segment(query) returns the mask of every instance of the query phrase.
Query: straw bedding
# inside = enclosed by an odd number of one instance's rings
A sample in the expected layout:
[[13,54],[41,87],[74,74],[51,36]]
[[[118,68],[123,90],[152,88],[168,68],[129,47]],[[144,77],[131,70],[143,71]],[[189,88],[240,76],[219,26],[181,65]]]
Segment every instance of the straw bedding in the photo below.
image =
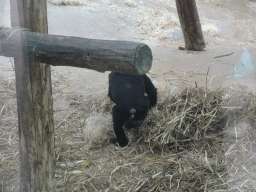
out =
[[[157,106],[150,111],[147,118],[141,128],[137,130],[127,131],[130,142],[129,146],[122,149],[117,146],[108,143],[109,138],[114,136],[111,119],[111,110],[113,103],[108,99],[106,90],[85,94],[72,93],[63,91],[63,85],[53,78],[54,115],[55,121],[56,169],[56,191],[200,191],[253,191],[256,186],[256,162],[255,158],[256,148],[256,133],[255,129],[256,101],[254,93],[243,91],[239,88],[211,91],[196,87],[197,88],[188,87],[178,94],[172,94],[167,91],[165,95],[159,98]],[[15,82],[1,78],[0,91],[0,139],[0,190],[5,191],[18,191],[18,131],[16,107]],[[60,105],[57,101],[61,96],[64,102]]]
[[47,0],[48,2],[54,5],[65,6],[77,6],[86,5],[88,4],[87,0]]

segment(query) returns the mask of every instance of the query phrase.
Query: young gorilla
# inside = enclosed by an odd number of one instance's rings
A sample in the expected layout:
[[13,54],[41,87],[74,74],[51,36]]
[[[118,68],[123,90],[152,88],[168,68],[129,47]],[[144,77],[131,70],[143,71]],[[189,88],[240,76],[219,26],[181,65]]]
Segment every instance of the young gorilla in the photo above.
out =
[[112,101],[116,104],[113,108],[113,121],[116,138],[111,139],[111,143],[119,142],[120,147],[124,147],[128,144],[128,140],[124,132],[123,127],[124,126],[127,128],[133,128],[140,126],[147,115],[148,110],[156,104],[157,100],[157,90],[154,86],[149,78],[145,75],[135,75],[123,74],[115,72],[111,72],[109,75],[109,88],[108,95]]

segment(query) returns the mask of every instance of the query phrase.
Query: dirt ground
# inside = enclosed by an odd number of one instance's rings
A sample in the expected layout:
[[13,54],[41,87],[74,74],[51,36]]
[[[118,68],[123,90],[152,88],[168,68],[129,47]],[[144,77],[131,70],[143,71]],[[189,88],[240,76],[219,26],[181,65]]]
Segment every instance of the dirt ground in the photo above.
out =
[[[93,1],[89,0],[48,0],[48,16],[49,34],[99,39],[122,40],[137,41],[147,43],[153,51],[153,65],[148,74],[159,91],[159,99],[164,98],[168,91],[172,94],[179,93],[187,86],[197,86],[207,88],[213,91],[220,87],[242,90],[246,92],[256,92],[255,82],[256,78],[255,68],[256,52],[256,0],[198,0],[197,5],[206,42],[206,50],[199,52],[178,50],[178,46],[184,46],[182,34],[180,29],[174,0],[97,0]],[[76,188],[71,184],[78,182],[72,174],[65,175],[65,171],[70,172],[75,171],[73,163],[68,167],[67,162],[74,162],[83,159],[82,167],[91,179],[88,185],[92,188],[88,191],[135,191],[143,182],[143,174],[152,176],[160,172],[166,163],[178,162],[175,156],[166,158],[169,154],[165,152],[159,154],[145,149],[144,145],[122,151],[116,147],[112,146],[105,148],[88,151],[84,146],[83,131],[86,120],[89,116],[88,111],[93,112],[91,108],[85,111],[84,107],[88,97],[98,97],[105,108],[108,80],[108,72],[104,73],[83,69],[68,67],[52,67],[56,138],[57,167],[59,167],[55,177],[59,179],[57,187],[59,191],[87,191],[81,187],[85,181],[79,177],[80,187]],[[0,191],[13,191],[17,191],[17,172],[18,166],[17,151],[17,119],[15,112],[15,88],[13,80],[15,76],[12,58],[0,57],[1,96],[0,105],[0,126],[4,134],[1,135],[4,152],[0,152],[0,179]],[[254,157],[254,163],[250,164],[252,172],[248,171],[245,162],[240,174],[250,173],[250,179],[233,180],[229,184],[230,191],[253,191],[249,189],[256,185],[255,176],[255,150],[249,154],[251,158],[244,157],[243,163]],[[0,25],[10,26],[9,0],[0,0]],[[111,168],[117,166],[108,173],[101,178],[110,177],[105,183],[96,186],[92,185],[98,182],[97,177],[101,175],[95,171],[104,163]],[[121,181],[114,181],[120,176],[119,169],[136,175],[134,183],[130,182],[128,187]],[[180,165],[185,162],[185,158],[192,159],[197,155],[180,153]],[[110,114],[101,112],[103,119],[102,125],[111,120]],[[143,161],[149,166],[155,164],[155,169],[142,169],[139,164]],[[226,167],[230,174],[236,175],[235,168],[231,165]],[[241,156],[233,156],[233,162],[240,162]],[[5,167],[7,158],[12,159],[12,164]],[[146,160],[135,155],[147,154]],[[64,6],[63,3],[72,2],[74,6]],[[9,172],[8,179],[3,177],[5,172]],[[75,154],[71,152],[75,148],[80,149]],[[132,161],[126,158],[130,155],[136,161]],[[237,146],[232,144],[233,149],[240,150]],[[65,122],[72,115],[72,121]],[[251,181],[248,190],[245,185]],[[80,153],[85,153],[88,157],[83,157]],[[7,125],[11,127],[11,131],[6,129]],[[157,162],[157,158],[162,159],[161,163]],[[212,188],[204,191],[216,191]],[[231,149],[227,146],[226,154]],[[162,191],[158,188],[151,191]],[[106,125],[111,128],[111,123]],[[100,121],[95,117],[94,121]],[[212,150],[213,158],[216,158]],[[109,153],[114,157],[108,157]],[[10,93],[9,98],[5,96]],[[143,171],[141,175],[138,170]],[[120,163],[116,160],[120,158]],[[131,164],[135,166],[130,168]],[[92,105],[98,107],[103,106]],[[75,145],[71,145],[72,141]]]
[[[255,91],[256,87],[253,80],[255,80],[255,70],[240,62],[241,57],[246,49],[251,57],[252,66],[255,64],[255,53],[256,25],[255,18],[256,14],[254,1],[241,0],[225,1],[213,1],[199,0],[197,4],[207,44],[205,51],[199,52],[182,51],[177,48],[184,45],[181,30],[179,30],[176,10],[174,1],[164,1],[166,0],[153,1],[147,0],[143,1],[139,1],[133,6],[125,1],[87,1],[77,0],[77,2],[83,2],[84,6],[59,6],[48,4],[48,13],[49,33],[53,34],[83,37],[87,38],[140,41],[146,43],[151,47],[154,59],[152,68],[150,72],[157,81],[167,80],[171,81],[175,89],[179,89],[180,85],[186,83],[194,84],[195,80],[201,86],[206,86],[206,74],[210,66],[210,68],[207,78],[207,88],[215,88],[221,86],[229,86],[233,83],[238,83],[246,87],[250,90]],[[107,83],[107,73],[103,74],[97,72],[74,68],[66,67],[52,67],[52,70],[64,71],[68,71],[72,77],[69,89],[73,91],[85,91],[89,88],[101,89]],[[0,67],[1,75],[14,79],[13,69],[13,65],[9,58],[0,57]],[[2,9],[4,14],[2,24],[7,26],[10,25],[8,8],[8,1],[2,0]],[[235,77],[239,70],[244,70],[242,77]],[[232,53],[232,55],[218,58],[213,57],[227,54]],[[164,12],[167,11],[173,13],[173,17]],[[51,2],[60,2],[56,0]],[[239,68],[236,72],[235,68]],[[154,25],[150,26],[152,22]]]

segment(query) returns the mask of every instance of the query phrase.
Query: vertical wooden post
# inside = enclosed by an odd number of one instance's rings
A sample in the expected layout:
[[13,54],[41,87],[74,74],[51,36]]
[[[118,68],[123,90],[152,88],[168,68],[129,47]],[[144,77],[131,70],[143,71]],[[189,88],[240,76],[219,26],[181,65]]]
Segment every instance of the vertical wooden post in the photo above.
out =
[[178,13],[181,26],[183,34],[185,41],[185,48],[189,50],[194,50],[199,51],[203,50],[204,47],[205,49],[205,44],[204,37],[203,35],[199,17],[197,10],[196,4],[196,0],[176,0],[177,11]]
[[[20,191],[25,192],[49,192],[54,191],[54,172],[55,166],[54,161],[55,157],[54,148],[54,137],[53,114],[53,106],[51,84],[51,75],[50,66],[45,64],[37,63],[30,59],[29,61],[24,46],[19,55],[15,59],[15,66],[16,82],[17,98],[18,112],[19,134],[20,170]],[[47,18],[47,7],[46,0],[11,0],[11,16],[12,26],[26,28],[34,32],[48,33]],[[19,35],[19,32],[15,32],[11,35]],[[24,43],[26,43],[26,38],[20,40]]]

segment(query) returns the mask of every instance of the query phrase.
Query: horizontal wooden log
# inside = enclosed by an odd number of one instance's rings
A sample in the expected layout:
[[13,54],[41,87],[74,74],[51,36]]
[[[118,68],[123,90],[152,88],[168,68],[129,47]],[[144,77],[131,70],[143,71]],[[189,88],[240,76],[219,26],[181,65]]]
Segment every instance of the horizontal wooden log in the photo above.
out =
[[0,55],[8,57],[19,57],[21,49],[25,50],[28,54],[29,59],[35,61],[55,66],[68,66],[91,69],[99,72],[112,71],[130,74],[143,74],[150,70],[152,63],[152,53],[150,48],[146,44],[128,41],[123,41],[101,40],[73,37],[61,36],[38,33],[30,32],[23,29],[0,29]]

